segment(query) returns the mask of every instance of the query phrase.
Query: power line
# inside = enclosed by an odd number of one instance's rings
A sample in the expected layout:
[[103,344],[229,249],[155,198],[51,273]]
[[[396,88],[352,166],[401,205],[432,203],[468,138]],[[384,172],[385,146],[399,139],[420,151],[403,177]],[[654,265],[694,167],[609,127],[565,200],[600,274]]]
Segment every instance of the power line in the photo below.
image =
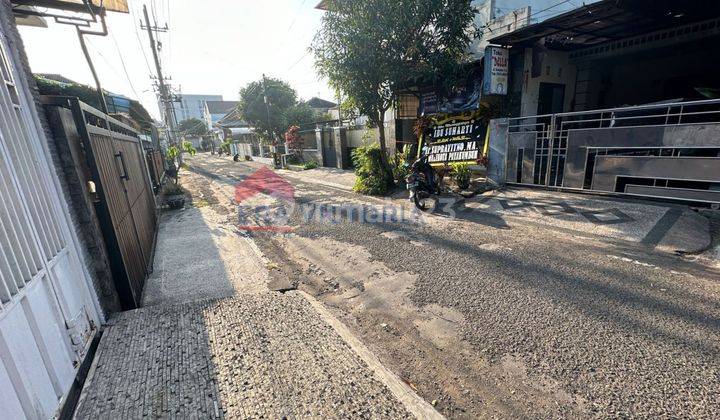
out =
[[307,57],[310,52],[309,48],[296,62],[287,69],[287,71],[290,71],[306,57]]
[[306,1],[307,0],[303,0],[301,4],[297,10],[293,19],[291,23],[288,28],[287,32],[288,34],[294,25],[300,13],[300,11],[304,5]]
[[140,100],[140,96],[134,86],[129,75],[123,56],[120,50],[119,46],[113,33],[109,32],[112,39],[119,57],[124,72],[128,82],[136,98]]
[[141,41],[138,29],[134,22],[136,19],[139,20],[139,18],[136,14],[134,8],[131,8],[131,12],[133,16],[133,26],[136,36],[138,42],[148,71],[148,74],[152,77],[153,74],[149,64],[149,61],[142,41]]
[[[171,67],[172,63],[172,31],[168,31],[167,36],[168,49],[167,47],[168,54],[167,55],[168,67]],[[172,27],[171,17],[171,13],[170,0],[164,0],[166,5],[166,21],[168,25]]]
[[560,2],[548,7],[544,9],[530,14],[529,17],[530,18],[541,13],[554,8],[563,4],[570,2],[572,0],[564,0]]

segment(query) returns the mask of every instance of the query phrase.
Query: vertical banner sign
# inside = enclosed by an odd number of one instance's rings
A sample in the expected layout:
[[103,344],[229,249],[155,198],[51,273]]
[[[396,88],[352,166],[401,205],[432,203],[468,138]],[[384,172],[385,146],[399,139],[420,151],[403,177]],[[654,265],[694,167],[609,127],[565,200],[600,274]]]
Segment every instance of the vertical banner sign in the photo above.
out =
[[434,166],[444,166],[451,163],[462,162],[472,164],[477,164],[485,147],[485,127],[481,120],[472,114],[445,115],[442,119],[434,121],[429,131],[420,140],[420,152],[428,155],[428,162]]
[[498,47],[488,47],[485,49],[484,64],[484,86],[483,93],[487,95],[507,95],[508,79],[509,50]]

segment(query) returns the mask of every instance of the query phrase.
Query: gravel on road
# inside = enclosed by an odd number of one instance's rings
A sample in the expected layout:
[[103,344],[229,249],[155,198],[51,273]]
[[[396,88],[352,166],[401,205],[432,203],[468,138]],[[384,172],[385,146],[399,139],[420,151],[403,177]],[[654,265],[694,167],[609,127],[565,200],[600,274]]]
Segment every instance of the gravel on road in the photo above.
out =
[[[427,400],[438,398],[438,409],[450,417],[675,417],[720,418],[720,275],[709,267],[680,256],[656,252],[635,243],[610,242],[601,237],[577,236],[568,231],[504,221],[500,215],[480,213],[464,221],[430,216],[429,223],[305,223],[298,217],[291,219],[296,237],[268,238],[258,234],[256,240],[260,248],[281,247],[276,263],[292,265],[302,289],[304,283],[317,297],[335,308],[370,347],[404,378],[417,378],[414,385]],[[292,181],[300,203],[366,203],[373,206],[377,202],[321,185]],[[430,339],[413,317],[421,318],[431,311],[453,315],[431,317],[439,326],[430,333],[446,333],[450,347],[443,347]],[[318,260],[311,254],[323,244],[335,247],[324,251],[329,258]],[[397,288],[375,286],[378,278]],[[290,253],[288,244],[307,249]],[[344,255],[364,255],[355,262]],[[224,172],[231,175],[234,169],[228,164]]]

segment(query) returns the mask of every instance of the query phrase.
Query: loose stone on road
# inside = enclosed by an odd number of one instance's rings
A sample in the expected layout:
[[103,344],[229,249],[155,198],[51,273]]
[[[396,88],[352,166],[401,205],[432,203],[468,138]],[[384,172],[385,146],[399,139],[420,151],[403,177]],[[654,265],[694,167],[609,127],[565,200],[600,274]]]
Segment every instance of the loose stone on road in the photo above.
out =
[[[720,279],[716,270],[671,252],[677,249],[694,251],[708,244],[707,222],[686,208],[632,200],[624,203],[604,198],[516,189],[487,198],[478,197],[460,202],[455,219],[431,215],[419,223],[360,223],[345,221],[304,220],[296,214],[287,221],[292,234],[253,233],[250,238],[278,269],[301,289],[328,306],[384,363],[442,413],[451,418],[503,417],[680,416],[715,418],[720,416]],[[357,204],[368,206],[407,206],[407,200],[383,200],[361,197],[337,185],[328,185],[324,169],[282,175],[294,185],[298,203],[319,208]],[[217,158],[192,161],[191,165],[203,171],[223,174],[224,179],[239,179],[254,167]]]
[[385,367],[329,312],[322,310],[313,297],[297,292],[278,293],[267,290],[273,266],[246,233],[238,229],[231,183],[184,172],[183,183],[192,193],[193,205],[181,211],[167,212],[162,215],[153,275],[147,280],[142,308],[117,314],[106,327],[76,410],[79,419],[159,417],[172,418],[413,418],[442,418],[433,408]]

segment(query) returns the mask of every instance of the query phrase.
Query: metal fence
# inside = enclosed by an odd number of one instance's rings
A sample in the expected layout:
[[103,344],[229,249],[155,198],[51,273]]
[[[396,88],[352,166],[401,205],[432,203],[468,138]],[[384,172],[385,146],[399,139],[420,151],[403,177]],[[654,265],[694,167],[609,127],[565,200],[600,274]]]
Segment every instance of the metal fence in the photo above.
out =
[[160,150],[148,149],[146,152],[146,158],[149,172],[152,183],[155,190],[157,192],[162,184],[164,177],[165,173],[165,169],[164,158]]
[[508,119],[507,179],[509,183],[525,184],[574,189],[584,189],[649,196],[713,202],[720,200],[720,99],[688,102],[666,103],[639,106],[532,116]]

